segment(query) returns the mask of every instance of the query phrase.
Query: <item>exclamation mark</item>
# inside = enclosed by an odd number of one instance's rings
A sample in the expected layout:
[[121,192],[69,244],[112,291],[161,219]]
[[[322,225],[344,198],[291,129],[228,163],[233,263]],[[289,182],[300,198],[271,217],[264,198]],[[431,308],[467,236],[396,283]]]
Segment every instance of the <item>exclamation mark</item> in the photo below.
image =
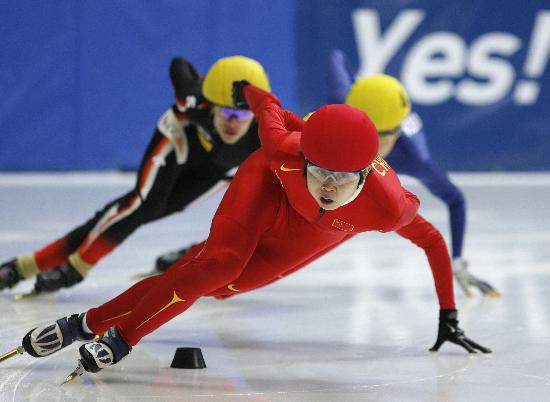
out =
[[531,38],[524,68],[524,73],[526,77],[518,82],[513,95],[515,102],[519,105],[532,105],[537,101],[540,90],[540,84],[536,79],[542,75],[546,67],[547,62],[550,55],[550,11],[538,11]]

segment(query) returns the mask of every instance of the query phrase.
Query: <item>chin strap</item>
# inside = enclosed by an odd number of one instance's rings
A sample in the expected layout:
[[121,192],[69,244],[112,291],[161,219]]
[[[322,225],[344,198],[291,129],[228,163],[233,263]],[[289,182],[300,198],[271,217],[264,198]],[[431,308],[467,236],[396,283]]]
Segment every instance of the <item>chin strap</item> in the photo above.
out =
[[366,174],[364,178],[358,186],[357,188],[350,198],[344,203],[341,206],[346,205],[356,199],[362,190],[365,184],[367,179],[370,174],[370,169]]
[[353,194],[346,202],[342,204],[342,206],[352,202],[354,200],[355,200],[360,193],[365,183],[364,182],[360,184]]

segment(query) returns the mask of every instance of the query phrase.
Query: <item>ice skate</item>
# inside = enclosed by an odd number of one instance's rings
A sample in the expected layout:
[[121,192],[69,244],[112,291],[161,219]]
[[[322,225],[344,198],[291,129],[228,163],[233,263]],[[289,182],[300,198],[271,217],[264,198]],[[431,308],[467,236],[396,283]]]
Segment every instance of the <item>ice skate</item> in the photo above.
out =
[[25,335],[22,342],[22,346],[27,353],[34,357],[44,357],[54,353],[70,345],[76,341],[89,341],[95,338],[95,335],[84,332],[83,325],[84,313],[79,314],[81,315],[76,314],[66,317],[61,318],[53,323],[47,324],[33,329]]
[[1,355],[0,356],[0,362],[1,362],[19,354],[23,354],[24,352],[24,350],[22,346],[19,346]]
[[21,300],[33,298],[41,294],[41,292],[39,292],[35,289],[34,288],[30,291],[25,293],[16,294],[14,297],[14,300],[17,301],[21,301]]
[[160,256],[156,259],[154,268],[152,271],[141,273],[136,274],[131,278],[134,280],[139,280],[160,274],[164,272],[169,268],[177,261],[191,250],[191,248],[195,246],[195,244],[191,244],[190,246],[175,251],[169,252]]
[[155,270],[158,274],[164,272],[170,267],[177,261],[191,250],[191,248],[195,246],[195,244],[192,244],[187,247],[161,255],[156,259],[155,266]]
[[96,373],[105,368],[113,365],[117,363],[128,354],[133,349],[124,342],[116,329],[112,326],[104,337],[97,341],[86,343],[79,348],[80,357],[77,368],[66,377],[65,382],[68,382],[81,375],[85,372]]
[[30,292],[19,294],[14,297],[16,301],[34,297],[41,294],[55,292],[63,288],[71,287],[81,282],[84,278],[68,261],[67,263],[51,270],[50,271],[42,272],[36,276],[36,281],[34,287]]
[[500,298],[501,296],[500,292],[487,282],[472,274],[468,268],[468,262],[461,257],[453,259],[452,263],[452,267],[455,279],[456,279],[461,289],[463,290],[467,297],[472,297],[473,295],[471,288],[477,288],[483,295],[496,298]]
[[23,279],[19,272],[17,268],[17,264],[16,259],[14,259],[0,265],[0,289],[11,288],[15,286],[21,279]]

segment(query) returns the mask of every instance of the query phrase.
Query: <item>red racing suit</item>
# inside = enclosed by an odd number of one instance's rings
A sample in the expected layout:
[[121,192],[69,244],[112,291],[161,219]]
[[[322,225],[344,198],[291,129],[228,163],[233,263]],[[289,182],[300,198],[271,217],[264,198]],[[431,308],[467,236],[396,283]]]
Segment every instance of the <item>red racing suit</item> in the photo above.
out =
[[252,154],[240,167],[225,195],[213,219],[208,239],[185,256],[162,275],[143,280],[109,302],[88,311],[86,319],[89,327],[98,335],[115,324],[124,340],[132,347],[144,336],[187,309],[201,296],[224,297],[265,285],[306,265],[358,233],[367,231],[396,232],[422,248],[427,255],[435,282],[440,309],[455,309],[450,258],[443,237],[434,227],[417,213],[419,202],[417,197],[403,188],[393,170],[379,157],[372,164],[372,171],[360,193],[353,201],[333,211],[322,211],[308,191],[303,173],[305,161],[299,145],[303,121],[293,114],[282,109],[276,97],[248,84],[244,90],[245,96],[258,121],[261,149]]

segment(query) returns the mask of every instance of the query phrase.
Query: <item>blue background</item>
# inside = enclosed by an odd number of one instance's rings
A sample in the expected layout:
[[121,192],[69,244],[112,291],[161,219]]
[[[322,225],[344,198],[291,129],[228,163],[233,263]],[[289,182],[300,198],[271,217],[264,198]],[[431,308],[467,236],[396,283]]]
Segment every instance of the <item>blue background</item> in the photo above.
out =
[[[376,1],[263,0],[142,1],[80,1],[64,0],[49,2],[2,0],[0,6],[0,170],[71,170],[132,169],[137,167],[160,114],[174,101],[167,68],[172,57],[180,54],[192,61],[203,73],[217,58],[240,53],[259,60],[270,76],[273,89],[288,109],[303,114],[323,104],[326,98],[326,63],[329,50],[336,46],[345,51],[354,70],[359,66],[357,46],[351,15],[358,8],[377,9],[383,32],[402,9],[423,9],[427,16],[388,64],[385,72],[400,77],[405,57],[415,43],[432,32],[447,31],[459,35],[467,45],[479,36],[493,31],[507,32],[521,39],[522,47],[508,59],[521,79],[535,17],[538,11],[545,8],[545,1],[418,1],[396,0]],[[452,99],[436,105],[416,105],[415,109],[423,118],[434,159],[444,168],[455,171],[550,170],[550,90],[547,67],[541,76],[535,77],[541,88],[537,102],[529,106],[517,106],[510,95],[489,106],[467,106]]]

